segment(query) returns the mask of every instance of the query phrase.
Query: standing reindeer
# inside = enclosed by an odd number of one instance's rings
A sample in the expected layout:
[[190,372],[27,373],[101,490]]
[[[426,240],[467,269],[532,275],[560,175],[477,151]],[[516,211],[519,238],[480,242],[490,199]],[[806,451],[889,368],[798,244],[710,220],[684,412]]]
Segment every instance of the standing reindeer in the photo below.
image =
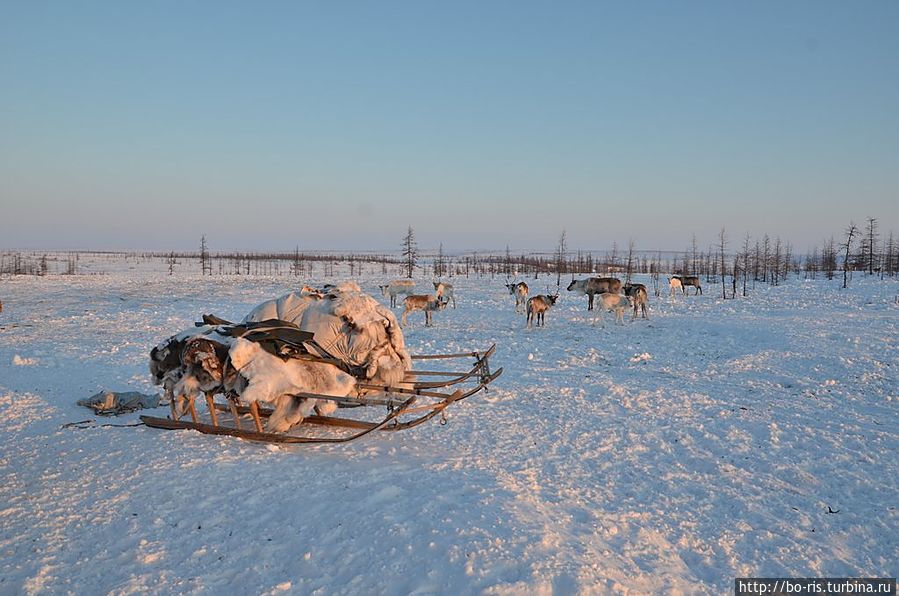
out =
[[386,285],[379,285],[382,295],[390,297],[391,307],[396,307],[396,297],[401,294],[412,295],[415,290],[415,283],[413,280],[405,279],[395,280]]
[[515,296],[516,301],[515,312],[521,312],[525,307],[528,299],[529,289],[528,285],[524,282],[519,282],[514,284],[508,283],[505,284],[511,295]]
[[642,318],[648,318],[647,315],[648,293],[645,284],[638,284],[626,283],[624,286],[624,294],[633,302],[633,318],[637,318],[638,309],[642,309]]
[[432,313],[437,310],[443,310],[447,303],[434,294],[427,295],[413,295],[407,296],[404,300],[404,310],[401,317],[401,327],[406,327],[407,315],[412,312],[419,310],[424,311],[426,327],[433,326],[432,319]]
[[614,293],[620,293],[621,289],[621,282],[619,279],[610,277],[592,277],[582,280],[572,280],[568,287],[568,291],[576,291],[588,295],[588,311],[594,309],[594,295],[605,292]]
[[675,276],[669,279],[672,294],[678,285],[684,295],[685,293],[685,286],[693,286],[696,290],[693,295],[701,295],[702,293],[700,278],[696,276]]
[[681,290],[683,294],[683,285],[679,277],[675,276],[675,277],[668,278],[669,288],[669,296],[674,296],[677,290]]
[[558,294],[554,295],[537,295],[528,299],[526,308],[527,314],[527,327],[531,327],[535,317],[537,326],[545,326],[545,314],[556,302],[558,298]]
[[433,282],[436,296],[446,302],[452,301],[453,309],[456,308],[453,285],[445,282]]
[[627,296],[616,293],[605,292],[598,294],[599,302],[597,313],[603,326],[605,325],[602,315],[603,312],[614,312],[616,317],[616,324],[624,325],[624,311],[631,307],[633,303],[633,299]]

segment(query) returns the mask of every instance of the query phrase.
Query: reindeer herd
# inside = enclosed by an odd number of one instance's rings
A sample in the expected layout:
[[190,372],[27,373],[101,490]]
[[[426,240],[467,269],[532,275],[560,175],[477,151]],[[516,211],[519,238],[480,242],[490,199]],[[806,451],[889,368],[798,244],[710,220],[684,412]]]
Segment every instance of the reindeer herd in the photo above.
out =
[[[633,311],[632,321],[639,315],[644,319],[648,318],[648,291],[644,284],[627,282],[623,284],[617,277],[591,277],[584,279],[572,279],[566,290],[588,296],[588,311],[593,311],[597,297],[600,303],[595,311],[602,322],[603,312],[615,312],[616,324],[624,324],[624,313],[629,310]],[[425,326],[433,326],[433,312],[443,310],[451,302],[456,309],[453,285],[445,282],[433,282],[434,294],[415,294],[415,281],[403,278],[378,287],[384,296],[390,298],[391,307],[397,307],[397,296],[404,295],[401,326],[405,327],[409,313],[423,310],[425,317]],[[526,314],[526,327],[545,326],[545,315],[557,302],[560,293],[529,296],[530,289],[527,283],[506,283],[505,287],[515,299],[515,312]],[[694,295],[702,295],[700,277],[676,275],[668,278],[669,296],[674,296],[678,290],[686,295],[685,286],[695,287]]]

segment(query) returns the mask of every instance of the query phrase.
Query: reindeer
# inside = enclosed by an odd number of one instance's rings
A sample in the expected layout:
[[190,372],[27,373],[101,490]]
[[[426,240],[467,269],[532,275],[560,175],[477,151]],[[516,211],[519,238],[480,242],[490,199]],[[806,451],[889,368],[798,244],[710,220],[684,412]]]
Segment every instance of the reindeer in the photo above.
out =
[[545,314],[556,302],[558,298],[558,294],[554,295],[537,295],[528,299],[526,308],[527,316],[527,327],[530,328],[536,317],[536,326],[545,326]]
[[602,312],[609,312],[614,311],[616,316],[616,324],[624,324],[623,318],[625,310],[629,309],[633,303],[633,299],[627,296],[616,293],[606,292],[598,294],[600,301],[600,307],[598,310],[599,317],[605,327]]
[[576,291],[588,295],[588,311],[593,310],[594,304],[594,295],[599,293],[608,292],[618,294],[621,290],[621,283],[619,279],[610,277],[604,277],[600,278],[593,277],[582,280],[572,280],[568,287],[568,291]]
[[445,282],[433,282],[436,296],[446,302],[452,299],[453,309],[456,308],[453,285]]
[[642,318],[648,318],[647,315],[648,293],[645,284],[639,284],[625,283],[624,288],[625,295],[632,300],[634,312],[633,313],[633,320],[637,317],[638,308],[642,310]]
[[415,290],[415,281],[407,279],[403,279],[401,280],[394,280],[386,285],[379,285],[382,295],[390,297],[391,307],[396,307],[396,297],[401,294],[412,295]]
[[696,288],[694,295],[702,295],[702,290],[700,282],[700,278],[697,276],[682,276],[681,279],[682,286],[682,290],[685,294],[685,286],[692,286]]
[[516,300],[515,312],[521,312],[520,308],[524,309],[528,300],[529,288],[525,282],[519,282],[514,284],[508,283],[505,284],[511,295],[515,295]]
[[426,327],[432,326],[432,312],[445,309],[447,303],[434,294],[427,295],[413,295],[407,296],[404,300],[404,310],[401,317],[401,326],[406,327],[406,318],[408,314],[417,310],[424,310]]
[[676,276],[668,278],[669,288],[669,296],[674,296],[677,290],[681,290],[682,294],[684,292],[683,285],[680,277]]

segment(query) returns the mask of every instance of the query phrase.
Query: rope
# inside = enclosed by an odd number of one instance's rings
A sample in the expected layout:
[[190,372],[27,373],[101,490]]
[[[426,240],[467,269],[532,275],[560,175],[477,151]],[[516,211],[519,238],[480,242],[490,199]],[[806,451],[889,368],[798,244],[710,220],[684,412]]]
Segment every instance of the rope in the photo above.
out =
[[83,429],[101,427],[136,427],[146,425],[142,422],[138,422],[129,424],[119,424],[107,423],[98,425],[94,419],[80,421],[67,423],[60,426],[60,429],[71,428]]

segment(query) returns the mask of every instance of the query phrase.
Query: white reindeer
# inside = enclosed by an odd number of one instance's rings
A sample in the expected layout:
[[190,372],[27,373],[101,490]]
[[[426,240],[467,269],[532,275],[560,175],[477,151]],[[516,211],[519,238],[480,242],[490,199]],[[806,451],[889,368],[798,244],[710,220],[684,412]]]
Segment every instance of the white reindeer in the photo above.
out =
[[433,282],[436,296],[446,302],[452,301],[453,309],[457,308],[456,307],[454,296],[454,288],[452,284],[441,282]]
[[610,312],[614,311],[616,316],[616,324],[624,325],[624,312],[632,307],[633,302],[631,298],[627,296],[615,293],[607,292],[596,294],[600,301],[597,313],[604,328],[605,324],[602,315],[603,312]]
[[683,293],[684,291],[682,282],[679,277],[675,276],[675,277],[668,278],[669,288],[669,296],[674,296],[677,290],[679,290]]
[[524,282],[520,282],[513,284],[509,283],[505,284],[511,295],[514,295],[516,299],[515,311],[520,312],[526,308],[526,304],[528,299],[529,289],[528,285]]
[[437,310],[443,310],[447,304],[437,296],[433,294],[428,295],[413,295],[407,296],[404,300],[404,310],[401,317],[401,326],[405,328],[407,315],[412,312],[419,310],[424,311],[426,327],[432,326],[432,313]]
[[382,295],[390,297],[391,307],[396,307],[396,297],[401,294],[410,295],[414,294],[415,288],[415,283],[413,280],[405,279],[395,280],[386,285],[379,285]]
[[545,314],[557,301],[559,295],[539,295],[532,297],[527,300],[527,327],[531,327],[536,318],[536,326],[545,326]]

